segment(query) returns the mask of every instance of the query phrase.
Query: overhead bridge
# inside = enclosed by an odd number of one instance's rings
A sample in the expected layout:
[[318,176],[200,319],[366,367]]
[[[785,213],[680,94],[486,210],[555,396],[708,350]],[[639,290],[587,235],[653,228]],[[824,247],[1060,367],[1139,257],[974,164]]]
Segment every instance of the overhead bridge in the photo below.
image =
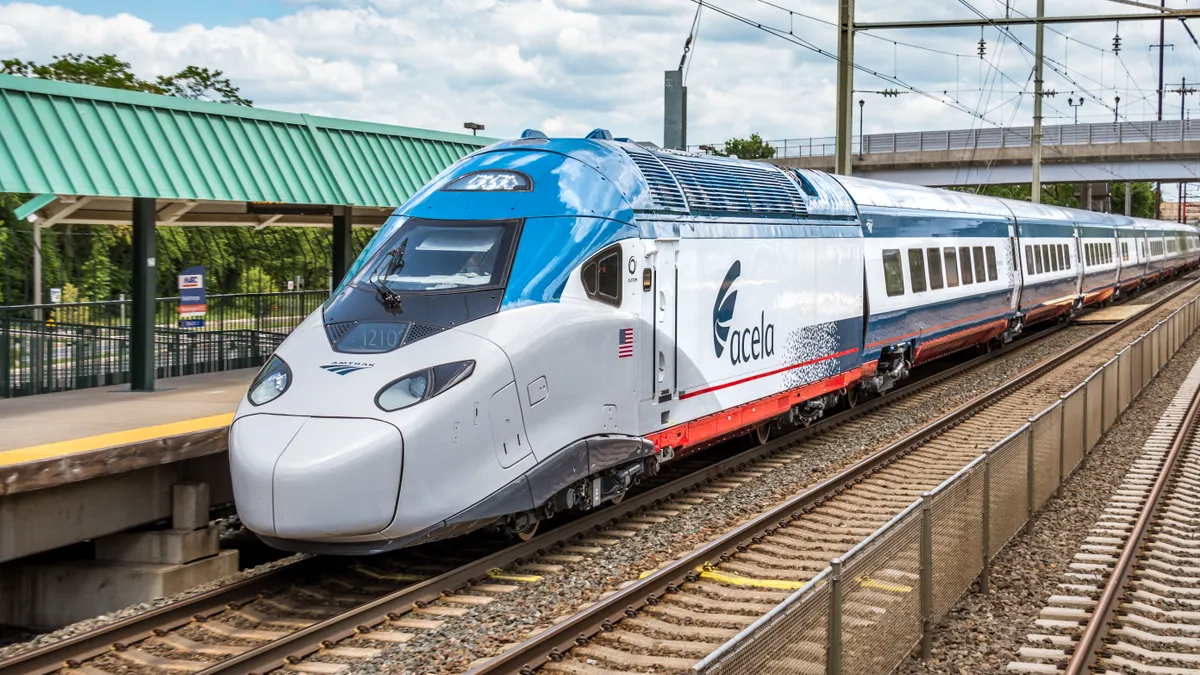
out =
[[[1027,183],[1032,180],[1032,127],[1013,127],[874,134],[854,138],[853,173],[862,177],[929,186],[954,186]],[[1156,121],[1044,126],[1041,180],[1046,183],[1156,181],[1174,182],[1200,181],[1200,120]],[[811,138],[770,141],[777,154],[770,162],[785,166],[833,171],[834,138]]]

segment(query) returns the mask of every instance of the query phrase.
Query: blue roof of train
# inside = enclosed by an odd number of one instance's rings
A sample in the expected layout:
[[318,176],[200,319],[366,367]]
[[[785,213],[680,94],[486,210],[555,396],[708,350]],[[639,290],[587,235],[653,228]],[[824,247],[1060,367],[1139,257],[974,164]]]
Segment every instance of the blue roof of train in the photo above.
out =
[[552,153],[567,156],[593,168],[622,193],[634,211],[684,215],[709,215],[794,218],[808,216],[857,217],[855,206],[844,189],[827,175],[819,172],[786,169],[765,163],[693,154],[645,147],[629,141],[598,138],[574,139],[552,139],[536,136],[494,144],[475,155],[516,150]]

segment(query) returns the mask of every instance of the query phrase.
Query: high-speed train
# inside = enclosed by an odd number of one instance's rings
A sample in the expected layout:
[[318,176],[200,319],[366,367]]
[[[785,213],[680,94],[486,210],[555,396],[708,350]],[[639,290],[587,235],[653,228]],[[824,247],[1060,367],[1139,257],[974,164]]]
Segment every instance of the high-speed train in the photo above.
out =
[[567,509],[588,509],[619,498],[663,463],[748,431],[764,442],[775,429],[810,422],[835,406],[853,405],[861,393],[885,393],[916,365],[968,347],[1004,344],[1032,323],[1057,320],[1198,264],[1200,240],[1192,227],[649,148],[597,130],[584,139],[549,139],[534,130],[461,159],[418,192],[382,227],[327,302],[294,330],[256,377],[230,428],[229,451],[237,508],[244,525],[280,549],[349,554],[377,553],[493,526],[529,537],[539,521]]

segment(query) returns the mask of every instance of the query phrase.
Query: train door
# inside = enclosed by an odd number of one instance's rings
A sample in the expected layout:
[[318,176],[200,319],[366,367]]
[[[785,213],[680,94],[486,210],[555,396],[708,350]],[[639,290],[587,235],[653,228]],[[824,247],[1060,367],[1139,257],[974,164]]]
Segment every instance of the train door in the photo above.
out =
[[652,265],[654,272],[653,310],[654,342],[652,362],[652,387],[648,390],[656,402],[665,403],[675,399],[677,384],[677,350],[676,346],[678,297],[678,271],[679,239],[655,239]]
[[1017,236],[1017,230],[1015,221],[1009,219],[1008,226],[1008,235],[1010,246],[1010,269],[1012,270],[1013,288],[1011,296],[1011,311],[1016,312],[1019,308],[1024,285],[1019,242]]
[[1075,294],[1077,298],[1081,298],[1084,285],[1084,277],[1086,273],[1084,250],[1080,235],[1080,228],[1077,226],[1073,228],[1074,248],[1078,264],[1078,272],[1076,275],[1076,290]]

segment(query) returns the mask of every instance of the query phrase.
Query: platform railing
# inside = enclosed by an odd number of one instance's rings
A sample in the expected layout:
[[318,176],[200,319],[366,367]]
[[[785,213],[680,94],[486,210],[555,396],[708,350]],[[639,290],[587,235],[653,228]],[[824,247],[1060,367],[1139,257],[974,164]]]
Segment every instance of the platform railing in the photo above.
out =
[[[905,153],[909,152],[992,149],[1012,147],[1030,147],[1033,127],[1009,127],[874,134],[852,137],[852,152],[856,155]],[[1162,120],[1112,123],[1046,126],[1043,130],[1043,144],[1049,146],[1157,143],[1200,140],[1200,120]],[[814,137],[773,140],[766,141],[775,151],[774,158],[833,157],[836,140],[832,137]],[[724,144],[713,144],[713,148],[723,152]],[[702,152],[702,146],[690,146],[691,151]]]
[[815,578],[691,669],[709,675],[779,671],[817,675],[890,673],[918,644],[924,659],[930,655],[932,628],[974,583],[987,593],[990,563],[1019,532],[1032,532],[1034,514],[1059,491],[1066,478],[1087,461],[1089,453],[1166,362],[1200,326],[1200,301],[1193,300],[1145,333],[1068,393],[930,492],[925,493],[845,555],[833,560]]
[[[0,306],[0,398],[13,397],[127,383],[129,379],[129,341],[132,307],[129,301],[93,302]],[[156,299],[155,358],[156,378],[162,378],[261,366],[291,330],[327,298],[327,291],[208,295],[204,327],[179,329],[178,298]]]

